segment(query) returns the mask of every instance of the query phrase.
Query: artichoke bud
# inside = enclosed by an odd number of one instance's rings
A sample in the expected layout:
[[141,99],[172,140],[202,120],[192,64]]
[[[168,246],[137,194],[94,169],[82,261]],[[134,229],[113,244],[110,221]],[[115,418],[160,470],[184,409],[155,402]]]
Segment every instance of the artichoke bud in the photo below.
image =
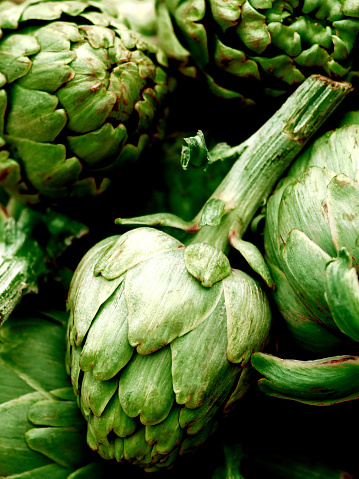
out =
[[261,350],[267,341],[270,322],[270,312],[267,299],[257,283],[243,272],[232,269],[226,256],[218,249],[208,244],[202,243],[185,246],[172,236],[148,227],[143,227],[109,238],[94,246],[85,256],[75,272],[69,294],[68,303],[70,314],[68,337],[67,367],[83,413],[88,421],[88,443],[104,457],[137,464],[149,471],[171,466],[178,455],[196,449],[214,429],[220,412],[229,411],[248,387],[249,360],[253,351]]
[[69,195],[77,196],[94,195],[102,192],[109,183],[109,171],[125,161],[135,160],[143,149],[158,133],[159,122],[163,115],[163,105],[168,88],[165,70],[166,58],[158,48],[144,40],[141,35],[128,29],[124,22],[107,14],[105,2],[75,2],[66,0],[61,2],[34,1],[17,4],[5,2],[0,7],[0,28],[4,29],[0,44],[0,145],[0,183],[14,196],[33,203],[42,198],[57,198]]
[[190,67],[195,68],[197,76],[202,75],[212,93],[226,99],[239,98],[246,106],[263,100],[263,94],[276,97],[290,92],[308,76],[314,73],[324,74],[335,79],[348,79],[352,75],[358,75],[357,51],[359,26],[357,2],[343,1],[308,1],[300,2],[296,0],[268,1],[239,0],[208,2],[193,0],[162,0],[157,2],[158,32],[159,41],[169,56],[177,60],[180,70],[194,76]]
[[303,347],[313,350],[330,351],[349,340],[358,341],[359,308],[358,304],[359,292],[358,274],[359,254],[358,244],[359,230],[358,140],[359,136],[359,124],[348,124],[338,129],[327,133],[313,143],[294,164],[286,181],[282,181],[274,194],[269,200],[265,230],[265,247],[267,259],[276,282],[275,298],[291,332]]

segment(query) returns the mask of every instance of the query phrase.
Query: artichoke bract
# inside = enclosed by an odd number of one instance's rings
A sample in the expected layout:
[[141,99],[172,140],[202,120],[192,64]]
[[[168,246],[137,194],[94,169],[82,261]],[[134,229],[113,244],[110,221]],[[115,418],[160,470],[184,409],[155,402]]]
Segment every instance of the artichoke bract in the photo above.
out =
[[359,398],[358,376],[359,372],[358,344],[359,340],[359,293],[358,270],[359,259],[358,238],[358,208],[359,202],[358,163],[359,115],[351,112],[343,121],[344,125],[333,131],[329,131],[314,142],[294,164],[287,177],[281,181],[269,201],[265,229],[265,249],[268,263],[276,285],[274,298],[285,320],[288,330],[297,345],[303,349],[324,357],[308,360],[283,359],[267,354],[255,354],[252,359],[253,366],[266,377],[259,381],[261,390],[270,395],[316,405],[328,405]]
[[167,76],[165,72],[166,57],[157,47],[149,43],[137,33],[129,29],[120,18],[115,19],[105,7],[105,2],[69,1],[46,1],[26,0],[19,5],[6,0],[0,4],[0,173],[0,182],[10,194],[33,204],[41,198],[94,195],[103,191],[112,179],[121,174],[115,171],[122,163],[136,159],[144,147],[157,136],[163,114],[164,99],[168,90]]
[[14,317],[0,329],[0,475],[7,478],[52,479],[98,479],[105,476],[105,468],[97,461],[97,457],[90,454],[86,445],[86,424],[77,406],[75,398],[64,367],[64,330],[66,329],[67,315],[64,311],[53,311],[43,314],[34,312]]
[[329,352],[350,339],[359,341],[357,293],[357,274],[359,261],[357,211],[359,202],[358,169],[358,155],[359,121],[358,124],[349,124],[325,134],[313,143],[294,164],[286,179],[282,180],[268,203],[265,231],[265,245],[266,257],[276,283],[274,296],[290,330],[300,345],[312,351]]
[[359,27],[359,11],[357,2],[348,0],[321,1],[277,0],[212,0],[208,2],[204,0],[159,0],[157,8],[159,20],[157,30],[160,43],[170,57],[177,59],[180,63],[180,68],[189,75],[196,75],[200,72],[206,77],[208,85],[215,94],[227,98],[242,98],[247,103],[258,100],[265,94],[277,96],[291,91],[309,75],[314,73],[325,74],[335,79],[346,78],[352,69],[359,70],[357,59],[357,42]]
[[[179,227],[194,233],[184,244],[166,233],[146,226],[102,240],[85,255],[75,272],[68,297],[69,318],[67,366],[80,407],[88,422],[87,443],[103,457],[136,464],[150,471],[171,467],[178,455],[191,451],[204,442],[214,429],[221,413],[229,413],[253,382],[250,358],[253,352],[263,349],[268,339],[271,315],[267,299],[259,283],[243,272],[232,268],[225,253],[230,243],[246,255],[259,272],[265,263],[259,252],[241,238],[256,210],[274,185],[275,181],[317,128],[350,90],[350,85],[333,82],[321,77],[312,77],[297,90],[271,120],[246,142],[238,147],[219,146],[222,155],[239,157],[230,172],[193,222],[186,222],[170,214],[157,214],[144,217],[116,220],[121,224],[159,224]],[[214,161],[215,154],[207,151],[202,134],[188,139],[183,161],[186,166],[197,165],[210,156]]]

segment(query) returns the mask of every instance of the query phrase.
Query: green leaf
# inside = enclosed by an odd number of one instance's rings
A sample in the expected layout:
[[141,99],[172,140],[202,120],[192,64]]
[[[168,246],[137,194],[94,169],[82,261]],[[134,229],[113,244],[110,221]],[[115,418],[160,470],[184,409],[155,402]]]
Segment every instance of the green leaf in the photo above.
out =
[[223,280],[227,315],[228,338],[227,355],[229,361],[233,363],[238,363],[243,366],[249,361],[252,353],[263,348],[267,342],[271,320],[271,315],[267,298],[257,283],[250,277],[244,273],[238,270],[233,270],[232,274]]
[[260,76],[256,62],[247,58],[243,51],[229,47],[223,43],[216,36],[215,43],[215,47],[214,60],[216,65],[227,72],[241,78],[255,78],[260,81]]
[[26,176],[31,184],[42,194],[55,198],[66,193],[72,182],[76,181],[82,169],[82,165],[76,157],[66,158],[66,149],[63,144],[40,143],[30,140],[12,136],[6,136],[7,143],[16,149],[23,163]]
[[285,399],[289,399],[312,405],[330,405],[359,398],[358,380],[359,372],[359,358],[354,356],[337,356],[311,361],[285,360],[263,353],[255,353],[252,357],[252,364],[266,379],[259,380],[259,389],[266,394]]
[[98,381],[93,375],[91,370],[83,374],[83,379],[81,389],[81,409],[85,416],[89,415],[91,410],[95,416],[100,417],[111,399],[118,389],[118,379],[114,378],[106,381]]
[[75,397],[73,395],[72,401],[44,400],[37,402],[31,406],[28,412],[28,419],[32,424],[40,426],[48,426],[66,428],[72,428],[75,430],[79,431],[83,430],[85,426],[85,422],[75,401],[74,402]]
[[212,314],[196,328],[183,336],[174,340],[171,344],[172,362],[173,389],[176,395],[176,402],[190,409],[195,409],[199,407],[210,397],[214,388],[221,382],[227,371],[236,368],[227,360],[227,313],[223,294]]
[[[16,85],[29,90],[39,90],[39,91],[51,93],[57,90],[65,83],[74,77],[74,73],[72,69],[68,64],[72,62],[76,58],[76,54],[71,51],[50,52],[42,51],[32,58],[32,63],[31,68],[25,76],[18,80]],[[42,112],[40,104],[38,112]]]
[[186,231],[191,232],[195,231],[199,227],[191,221],[186,221],[179,217],[173,214],[169,213],[157,213],[138,217],[128,218],[118,218],[114,221],[118,224],[127,225],[165,226],[172,227]]
[[343,17],[343,13],[342,8],[343,2],[340,0],[305,0],[303,7],[303,13],[307,14],[315,11],[315,17],[319,19],[326,19],[330,21],[330,22],[338,20]]
[[153,228],[140,228],[131,230],[120,236],[112,237],[112,243],[100,254],[94,269],[94,274],[102,276],[108,280],[112,280],[121,276],[128,270],[145,261],[163,252],[179,249],[183,248],[183,244],[171,236],[163,232]]
[[214,310],[222,292],[222,283],[216,283],[210,288],[204,288],[186,269],[183,249],[176,251],[166,252],[142,263],[127,272],[125,291],[128,310],[129,340],[133,347],[137,347],[137,351],[142,354],[149,354],[170,343],[173,339],[186,333],[195,328]]
[[6,78],[8,83],[11,83],[27,74],[31,68],[32,62],[26,55],[32,55],[36,53],[40,50],[40,46],[37,41],[36,38],[30,35],[14,34],[5,37],[0,44],[0,71],[6,72]]
[[116,102],[116,94],[107,90],[104,81],[94,79],[89,75],[81,74],[77,74],[74,79],[63,86],[56,94],[65,110],[68,116],[68,121],[67,125],[70,130],[77,133],[86,133],[94,130],[100,128],[107,118],[112,110]]
[[201,217],[198,226],[202,226],[206,225],[213,226],[220,225],[222,217],[226,214],[225,208],[226,206],[225,202],[217,198],[211,198],[205,205],[202,211]]
[[9,106],[9,110],[5,128],[7,133],[12,136],[37,142],[45,143],[54,141],[64,128],[66,124],[67,117],[64,109],[56,109],[59,100],[55,96],[45,92],[34,90],[30,90],[16,84],[10,89]]
[[115,291],[102,306],[96,316],[87,335],[80,359],[80,366],[83,371],[88,371],[92,368],[94,377],[99,380],[108,380],[115,376],[128,362],[132,355],[133,349],[128,341],[127,308],[124,293],[124,282],[122,282]]
[[211,158],[207,148],[203,132],[200,129],[194,137],[183,138],[187,145],[182,146],[181,158],[181,162],[182,166],[185,170],[189,167],[200,168],[206,167],[211,162]]
[[186,0],[182,1],[176,0],[171,0],[167,2],[170,12],[174,17],[184,37],[185,43],[196,63],[201,67],[205,66],[209,61],[209,57],[207,41],[207,35],[205,27],[201,22],[205,16],[206,10],[206,5],[204,0]]
[[239,19],[241,14],[241,7],[246,0],[210,0],[209,4],[211,9],[212,15],[215,21],[221,28],[224,33],[229,27],[233,27],[237,25]]
[[301,42],[301,38],[299,34],[295,31],[279,22],[272,22],[268,24],[268,29],[271,35],[271,43],[278,48],[282,49],[288,56],[293,57],[297,56],[302,52]]
[[260,54],[265,50],[270,43],[271,39],[266,23],[265,24],[266,19],[265,15],[260,14],[256,9],[252,7],[248,0],[246,1],[242,7],[242,14],[238,26],[236,30],[239,37],[246,47],[255,52]]
[[327,193],[327,197],[328,215],[333,238],[337,251],[341,250],[344,246],[353,258],[358,268],[359,264],[358,238],[359,234],[359,188],[358,184],[343,174],[339,174],[331,180],[328,186]]
[[98,261],[103,250],[110,246],[116,238],[110,237],[97,244],[84,256],[75,273],[71,284],[68,299],[68,305],[72,312],[74,324],[71,329],[70,342],[79,346],[82,342],[99,308],[112,294],[123,279],[121,276],[112,281],[108,281],[102,276],[94,274],[94,268]]
[[87,454],[87,447],[82,433],[72,431],[70,428],[54,427],[48,427],[44,428],[32,429],[25,433],[25,439],[30,448],[35,451],[39,452],[61,466],[68,468],[73,468],[81,466],[85,462]]
[[184,432],[179,424],[179,417],[180,407],[173,407],[166,419],[156,425],[146,425],[145,434],[147,444],[153,445],[152,453],[152,457],[157,454],[162,455],[168,455],[180,444],[184,434]]
[[165,419],[170,412],[175,398],[172,385],[171,362],[171,353],[170,348],[165,347],[154,353],[146,355],[139,354],[135,354],[131,361],[122,373],[119,384],[119,397],[121,405],[124,411],[129,417],[138,417],[143,425],[156,425]]
[[[36,390],[45,392],[53,389],[57,389],[69,386],[68,378],[64,366],[64,331],[62,325],[55,325],[48,321],[41,319],[25,317],[27,318],[13,318],[4,325],[0,330],[0,356],[3,363],[10,369],[15,372],[29,385]],[[33,361],[35,355],[37,360]]]
[[228,258],[218,249],[208,244],[202,243],[190,245],[185,249],[185,262],[188,272],[195,278],[199,280],[204,287],[211,287],[216,283],[228,276],[232,270]]
[[342,331],[355,341],[359,341],[359,287],[357,273],[356,269],[351,266],[351,258],[349,252],[344,248],[339,251],[339,258],[329,263],[326,269],[326,289],[325,293],[327,302],[334,320],[340,330]]
[[230,238],[230,242],[232,246],[240,252],[254,271],[259,274],[266,283],[268,287],[274,289],[274,283],[269,269],[259,249],[253,244],[249,242],[244,241],[237,236],[233,234]]
[[2,426],[0,433],[0,466],[1,474],[7,476],[13,474],[18,474],[52,463],[49,459],[35,452],[29,448],[25,440],[25,433],[32,427],[27,418],[27,414],[29,407],[43,397],[40,393],[32,393],[5,403],[0,406],[0,421]]

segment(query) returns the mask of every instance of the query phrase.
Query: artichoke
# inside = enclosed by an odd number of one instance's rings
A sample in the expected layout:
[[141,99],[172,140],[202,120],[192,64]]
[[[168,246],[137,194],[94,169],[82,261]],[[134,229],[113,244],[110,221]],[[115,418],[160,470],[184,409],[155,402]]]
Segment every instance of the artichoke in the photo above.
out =
[[358,380],[359,302],[358,266],[359,262],[358,235],[358,207],[359,203],[358,162],[359,115],[351,114],[340,128],[328,132],[315,141],[294,164],[287,177],[281,181],[268,203],[265,231],[265,249],[268,263],[276,284],[274,298],[284,318],[289,332],[297,345],[311,353],[310,360],[281,359],[270,355],[253,355],[253,365],[267,378],[259,380],[261,389],[268,394],[311,404],[330,404],[359,398]]
[[123,20],[111,16],[111,10],[101,1],[88,2],[84,0],[66,1],[46,1],[26,0],[19,5],[6,0],[0,4],[0,168],[0,182],[10,194],[29,203],[36,203],[42,198],[52,199],[67,196],[95,195],[103,191],[116,174],[114,170],[123,163],[137,158],[142,149],[157,135],[160,121],[164,114],[164,99],[168,91],[167,75],[165,71],[166,57],[158,48],[127,27]]
[[64,333],[67,317],[64,312],[53,311],[46,314],[29,314],[14,317],[0,329],[0,473],[0,477],[39,479],[78,479],[82,478],[93,479],[102,477],[103,467],[92,455],[86,444],[86,425],[77,406],[76,401],[63,364],[65,351],[64,344]]
[[305,0],[301,2],[297,0],[214,0],[207,2],[203,0],[157,0],[158,19],[157,34],[160,44],[170,57],[177,59],[180,63],[180,68],[189,75],[196,75],[200,73],[205,76],[209,88],[216,94],[225,98],[242,98],[245,103],[257,101],[265,94],[277,96],[290,91],[312,73],[324,74],[336,79],[345,78],[351,75],[351,70],[359,70],[357,59],[358,55],[359,9],[356,1],[344,0]]
[[261,350],[267,342],[270,323],[270,311],[266,297],[257,281],[241,271],[232,268],[225,254],[230,241],[270,283],[259,250],[240,239],[253,215],[280,175],[313,133],[352,87],[314,76],[300,87],[270,121],[245,143],[237,147],[220,144],[209,154],[202,135],[187,139],[188,147],[184,149],[183,161],[186,166],[202,164],[217,157],[239,157],[230,172],[193,222],[187,222],[170,214],[156,214],[141,218],[119,219],[120,224],[158,224],[178,227],[197,234],[189,236],[185,244],[164,232],[146,226],[101,240],[85,255],[75,272],[68,297],[68,306],[70,314],[67,345],[67,367],[83,414],[88,422],[87,443],[104,458],[134,463],[150,471],[171,467],[177,456],[193,450],[202,443],[215,428],[220,412],[229,413],[253,382],[250,358],[253,351]]

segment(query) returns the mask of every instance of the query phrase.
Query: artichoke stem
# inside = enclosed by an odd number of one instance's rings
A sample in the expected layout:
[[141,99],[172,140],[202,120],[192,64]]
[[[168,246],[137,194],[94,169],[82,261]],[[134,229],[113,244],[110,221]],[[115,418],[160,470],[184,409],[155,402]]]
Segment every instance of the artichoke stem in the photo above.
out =
[[[313,75],[303,82],[275,114],[253,135],[246,141],[242,153],[229,172],[209,200],[218,199],[224,202],[227,213],[219,224],[214,226],[204,226],[185,244],[204,243],[210,244],[225,252],[229,249],[229,234],[235,234],[241,237],[245,232],[252,218],[259,207],[265,202],[272,191],[277,181],[312,136],[352,89],[351,83],[334,81],[329,78],[319,75]],[[197,217],[201,218],[203,208]]]

